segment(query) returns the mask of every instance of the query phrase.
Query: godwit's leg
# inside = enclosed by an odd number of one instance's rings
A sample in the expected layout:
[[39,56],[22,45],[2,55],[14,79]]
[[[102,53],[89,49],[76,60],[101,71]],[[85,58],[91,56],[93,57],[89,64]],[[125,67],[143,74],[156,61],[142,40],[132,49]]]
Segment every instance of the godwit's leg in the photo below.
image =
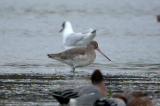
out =
[[76,67],[72,66],[72,72],[75,73],[75,68]]
[[72,70],[72,80],[74,81],[73,86],[77,85],[76,80],[77,80],[76,77],[76,73],[75,69],[76,69],[73,65]]

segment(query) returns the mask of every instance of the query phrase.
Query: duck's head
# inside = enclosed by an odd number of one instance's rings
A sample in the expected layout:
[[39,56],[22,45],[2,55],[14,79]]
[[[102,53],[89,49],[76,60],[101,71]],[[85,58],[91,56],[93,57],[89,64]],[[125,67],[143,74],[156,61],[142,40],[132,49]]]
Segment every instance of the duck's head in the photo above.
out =
[[106,86],[105,85],[103,76],[100,70],[98,69],[97,69],[92,73],[91,77],[91,81],[94,86],[96,86],[102,96],[104,96],[108,95]]

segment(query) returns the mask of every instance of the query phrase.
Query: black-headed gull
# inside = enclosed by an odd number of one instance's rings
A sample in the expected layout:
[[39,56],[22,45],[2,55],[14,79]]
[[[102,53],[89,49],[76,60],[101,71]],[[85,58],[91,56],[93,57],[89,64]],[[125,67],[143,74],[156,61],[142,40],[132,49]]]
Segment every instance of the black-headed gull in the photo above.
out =
[[65,21],[64,23],[63,21],[62,27],[63,28],[59,31],[62,32],[63,38],[63,44],[65,48],[66,49],[78,47],[85,47],[95,38],[96,34],[96,30],[93,30],[91,27],[87,32],[83,33],[78,33],[74,32],[72,27],[71,22],[67,21]]

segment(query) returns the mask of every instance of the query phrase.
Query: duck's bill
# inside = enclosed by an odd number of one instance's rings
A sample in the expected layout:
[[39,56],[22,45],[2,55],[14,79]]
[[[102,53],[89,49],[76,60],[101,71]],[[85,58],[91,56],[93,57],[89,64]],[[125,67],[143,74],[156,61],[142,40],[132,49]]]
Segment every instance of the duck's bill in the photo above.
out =
[[100,54],[101,52],[101,56],[102,55],[110,61],[112,60],[104,54],[98,47],[97,50]]

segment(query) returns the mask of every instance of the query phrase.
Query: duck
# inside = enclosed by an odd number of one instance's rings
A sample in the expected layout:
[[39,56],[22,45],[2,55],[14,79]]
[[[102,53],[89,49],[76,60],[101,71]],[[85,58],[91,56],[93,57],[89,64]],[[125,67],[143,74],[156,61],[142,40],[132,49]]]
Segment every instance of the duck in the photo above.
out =
[[103,76],[99,69],[96,69],[92,74],[90,80],[91,78],[91,84],[86,86],[79,87],[74,89],[68,89],[61,91],[56,91],[52,93],[52,96],[59,102],[60,106],[93,106],[96,100],[101,99],[99,98],[106,97],[108,95]]

